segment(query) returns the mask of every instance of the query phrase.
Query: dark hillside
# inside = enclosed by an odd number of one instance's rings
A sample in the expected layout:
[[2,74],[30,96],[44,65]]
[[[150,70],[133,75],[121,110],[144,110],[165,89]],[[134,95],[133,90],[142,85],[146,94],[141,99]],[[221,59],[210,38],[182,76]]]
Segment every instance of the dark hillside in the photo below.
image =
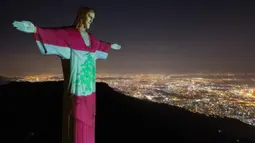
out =
[[[192,113],[183,109],[163,104],[140,100],[117,92],[104,83],[97,83],[97,108],[96,131],[96,143],[104,142],[119,143],[127,142],[132,143],[136,142],[141,143],[163,143],[167,142],[180,143],[194,142],[195,143],[232,143],[236,142],[245,143],[255,143],[255,128],[245,124],[237,120],[231,119],[214,118],[203,115]],[[16,142],[20,143],[24,142],[43,143],[61,143],[61,128],[62,88],[62,82],[28,83],[15,83],[0,86],[0,109],[1,117],[0,122],[1,138],[2,142]]]

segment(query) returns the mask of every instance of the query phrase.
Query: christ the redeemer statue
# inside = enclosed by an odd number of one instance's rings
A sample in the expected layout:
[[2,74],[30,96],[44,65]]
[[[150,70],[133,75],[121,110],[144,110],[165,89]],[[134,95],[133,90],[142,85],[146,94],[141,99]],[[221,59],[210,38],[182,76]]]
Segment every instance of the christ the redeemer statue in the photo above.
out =
[[63,110],[62,143],[95,143],[95,133],[96,97],[96,59],[107,59],[109,49],[119,50],[121,46],[117,44],[113,44],[97,40],[88,30],[95,17],[95,11],[87,7],[83,7],[78,10],[77,17],[73,27],[57,28],[43,28],[36,26],[29,21],[14,21],[13,25],[18,30],[28,33],[33,33],[38,47],[39,47],[41,53],[45,55],[56,55],[61,58],[65,84],[65,94],[63,98]]

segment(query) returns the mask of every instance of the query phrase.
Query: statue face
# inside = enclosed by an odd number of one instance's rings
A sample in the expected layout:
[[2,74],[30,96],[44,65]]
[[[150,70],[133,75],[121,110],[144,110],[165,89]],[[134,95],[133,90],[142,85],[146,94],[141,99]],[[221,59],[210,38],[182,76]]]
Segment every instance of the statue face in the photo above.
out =
[[95,18],[95,13],[91,11],[87,13],[86,16],[84,28],[87,29],[91,28],[90,27],[90,26]]

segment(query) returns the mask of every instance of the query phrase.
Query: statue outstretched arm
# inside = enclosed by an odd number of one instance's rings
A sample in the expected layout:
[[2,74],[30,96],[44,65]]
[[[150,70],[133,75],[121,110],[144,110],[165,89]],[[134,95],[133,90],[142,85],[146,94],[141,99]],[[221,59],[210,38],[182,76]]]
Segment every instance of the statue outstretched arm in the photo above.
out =
[[35,26],[32,22],[28,21],[15,21],[14,20],[13,25],[17,30],[27,33],[33,33],[38,47],[39,48],[41,53],[45,55],[57,55],[64,59],[69,59],[70,57],[70,49],[68,43],[66,42],[68,37],[68,36],[67,32],[63,29],[59,28],[42,28]]
[[117,50],[121,49],[121,46],[117,44],[114,44],[99,40],[98,40],[90,33],[91,40],[93,45],[95,46],[96,50],[96,55],[97,59],[107,59],[109,50],[112,49]]

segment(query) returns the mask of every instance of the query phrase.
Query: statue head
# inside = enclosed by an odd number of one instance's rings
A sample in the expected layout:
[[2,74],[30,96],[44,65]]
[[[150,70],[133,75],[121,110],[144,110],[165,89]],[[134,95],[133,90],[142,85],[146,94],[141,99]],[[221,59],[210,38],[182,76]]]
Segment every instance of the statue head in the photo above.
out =
[[95,13],[93,9],[86,7],[83,7],[79,8],[76,19],[74,25],[75,23],[76,28],[80,30],[83,29],[83,30],[87,30],[91,27],[90,26],[95,18]]

